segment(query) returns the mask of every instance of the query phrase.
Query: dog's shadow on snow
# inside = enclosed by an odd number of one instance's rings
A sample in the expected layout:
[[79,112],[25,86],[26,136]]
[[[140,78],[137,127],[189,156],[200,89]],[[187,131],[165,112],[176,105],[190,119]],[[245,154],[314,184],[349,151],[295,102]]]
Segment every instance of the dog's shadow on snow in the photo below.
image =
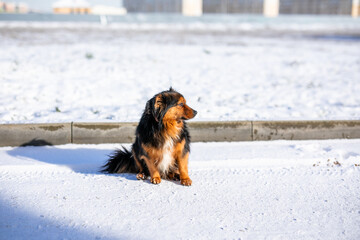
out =
[[[93,174],[108,175],[99,171],[106,162],[109,156],[115,149],[106,149],[84,148],[60,147],[54,146],[50,143],[43,140],[35,139],[20,146],[7,151],[9,155],[20,159],[26,164],[30,164],[38,162],[41,162],[69,168],[75,172],[85,174]],[[129,180],[137,180],[135,174],[111,174],[111,176],[119,176]]]
[[[93,174],[106,175],[114,177],[119,177],[134,181],[140,181],[136,178],[136,174],[127,173],[115,174],[109,174],[101,172],[102,167],[106,162],[115,149],[105,149],[85,148],[57,147],[46,141],[37,139],[31,141],[23,144],[19,147],[13,148],[12,150],[6,151],[9,155],[20,159],[26,163],[24,164],[30,164],[40,162],[66,167],[78,173],[85,174]],[[162,181],[170,181],[176,184],[180,185],[180,181],[166,180]],[[148,178],[147,180],[143,180],[143,182],[151,184]]]

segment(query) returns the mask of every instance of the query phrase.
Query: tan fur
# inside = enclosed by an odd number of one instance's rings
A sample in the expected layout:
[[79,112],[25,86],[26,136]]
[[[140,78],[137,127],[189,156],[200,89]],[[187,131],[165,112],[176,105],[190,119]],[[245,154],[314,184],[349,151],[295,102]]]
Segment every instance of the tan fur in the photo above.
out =
[[[145,162],[149,170],[152,183],[157,184],[161,182],[161,177],[171,179],[175,179],[179,176],[182,185],[190,186],[192,182],[188,174],[188,161],[189,153],[183,154],[185,144],[185,140],[179,142],[181,131],[183,127],[183,122],[179,119],[190,119],[194,117],[193,110],[187,106],[184,98],[180,97],[177,105],[168,109],[162,120],[164,125],[163,135],[166,139],[164,145],[158,148],[141,144],[148,157],[144,156],[142,160]],[[155,109],[161,109],[163,105],[160,95],[156,96],[154,105]],[[139,180],[144,178],[144,174],[141,171],[137,176]]]

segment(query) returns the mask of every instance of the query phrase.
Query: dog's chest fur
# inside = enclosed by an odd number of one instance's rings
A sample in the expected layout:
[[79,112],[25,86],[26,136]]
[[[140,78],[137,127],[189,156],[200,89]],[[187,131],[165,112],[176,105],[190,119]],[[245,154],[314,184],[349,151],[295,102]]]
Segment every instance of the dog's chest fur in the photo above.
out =
[[167,140],[163,146],[163,151],[162,158],[158,165],[158,168],[160,172],[167,174],[174,164],[174,158],[173,154],[174,148],[174,141],[171,139]]

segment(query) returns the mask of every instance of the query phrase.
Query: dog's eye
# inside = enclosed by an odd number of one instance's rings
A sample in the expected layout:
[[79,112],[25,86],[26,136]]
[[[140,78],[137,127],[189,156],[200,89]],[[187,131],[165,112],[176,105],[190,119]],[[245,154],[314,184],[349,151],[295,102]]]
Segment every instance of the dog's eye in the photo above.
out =
[[184,103],[180,103],[177,105],[183,107],[184,105]]

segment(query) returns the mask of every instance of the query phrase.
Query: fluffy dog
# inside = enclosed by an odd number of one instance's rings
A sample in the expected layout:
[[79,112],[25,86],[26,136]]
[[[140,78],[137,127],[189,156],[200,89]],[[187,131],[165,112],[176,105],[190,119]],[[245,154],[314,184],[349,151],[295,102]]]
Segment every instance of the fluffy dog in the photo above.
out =
[[124,149],[115,151],[108,161],[103,167],[102,172],[113,173],[137,173],[137,179],[145,179],[149,176],[152,184],[160,184],[161,178],[165,179],[180,180],[182,185],[190,186],[193,183],[188,174],[188,159],[190,151],[190,136],[185,121],[194,118],[197,112],[186,104],[186,99],[180,94],[171,88],[168,90],[157,94],[146,103],[146,106],[136,130],[136,137],[135,141],[132,145],[131,151]]

